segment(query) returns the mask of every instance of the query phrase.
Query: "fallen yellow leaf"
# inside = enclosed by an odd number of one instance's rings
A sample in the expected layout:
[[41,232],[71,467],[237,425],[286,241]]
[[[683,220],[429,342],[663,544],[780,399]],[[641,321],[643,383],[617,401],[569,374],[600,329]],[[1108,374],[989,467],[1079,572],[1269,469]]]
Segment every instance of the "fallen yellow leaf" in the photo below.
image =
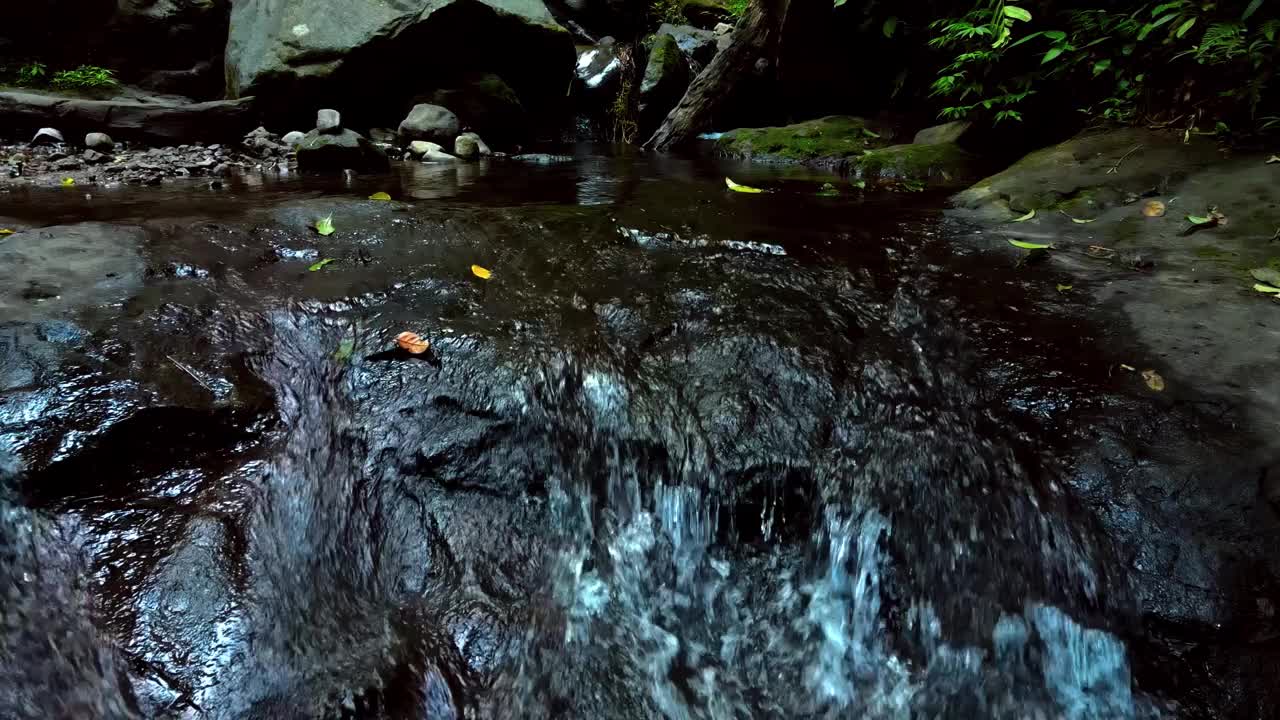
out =
[[1148,200],[1143,204],[1142,213],[1145,217],[1160,217],[1166,214],[1166,204],[1159,200]]
[[754,194],[763,192],[763,190],[761,189],[739,184],[726,177],[725,181],[728,188],[733,191],[743,193],[749,193]]
[[486,280],[490,279],[492,275],[491,271],[481,266],[472,264],[471,268],[471,272],[478,278]]
[[1152,369],[1143,370],[1141,375],[1146,384],[1151,390],[1159,392],[1165,390],[1165,382],[1162,376]]
[[430,348],[429,342],[424,339],[416,333],[406,331],[399,334],[396,338],[397,345],[402,349],[412,354],[421,354]]
[[61,181],[61,185],[65,187],[75,186],[75,179],[71,177],[66,177]]
[[378,192],[369,196],[369,200],[380,201],[388,201],[392,199],[388,193],[384,192]]
[[5,236],[15,234],[16,231],[8,228],[0,228],[0,236]]
[[1271,164],[1280,163],[1280,156],[1276,155],[1272,155],[1266,160],[1266,164]]

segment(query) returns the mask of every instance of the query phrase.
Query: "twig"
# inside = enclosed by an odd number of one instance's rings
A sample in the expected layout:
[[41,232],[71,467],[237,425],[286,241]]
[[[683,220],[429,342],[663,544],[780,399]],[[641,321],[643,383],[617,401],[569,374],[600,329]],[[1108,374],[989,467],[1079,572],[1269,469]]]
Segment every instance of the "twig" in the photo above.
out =
[[217,394],[214,390],[188,367],[178,361],[168,354],[166,358],[170,360],[173,364],[187,374],[211,394],[216,396]]
[[1144,146],[1140,144],[1131,149],[1122,156],[1111,168],[1107,170],[1106,174],[1117,174],[1122,163],[1135,152]]

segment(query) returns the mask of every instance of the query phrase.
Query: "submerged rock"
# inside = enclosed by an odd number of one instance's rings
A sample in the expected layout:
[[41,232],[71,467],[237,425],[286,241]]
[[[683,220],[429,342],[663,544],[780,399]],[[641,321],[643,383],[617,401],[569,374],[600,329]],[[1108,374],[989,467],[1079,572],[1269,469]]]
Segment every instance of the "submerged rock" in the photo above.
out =
[[406,118],[399,124],[398,133],[401,142],[407,143],[418,140],[430,141],[441,144],[452,143],[460,131],[460,123],[458,117],[447,108],[432,104],[422,103],[414,106]]
[[407,144],[407,150],[409,154],[415,157],[420,157],[432,152],[443,152],[443,147],[437,143],[421,140],[415,140]]
[[359,134],[351,130],[343,130],[336,134],[323,134],[318,130],[312,130],[297,147],[298,170],[335,171],[349,169],[360,171],[380,172],[388,170],[390,166],[387,156],[371,142]]
[[[458,140],[469,140],[475,143],[476,154],[481,157],[487,157],[493,154],[491,149],[477,133],[469,132],[459,136]],[[456,150],[456,142],[455,147]]]
[[850,160],[848,166],[849,170],[862,177],[903,182],[915,186],[920,184],[936,186],[962,186],[976,177],[980,177],[977,171],[977,157],[962,149],[954,143],[897,145],[873,150]]

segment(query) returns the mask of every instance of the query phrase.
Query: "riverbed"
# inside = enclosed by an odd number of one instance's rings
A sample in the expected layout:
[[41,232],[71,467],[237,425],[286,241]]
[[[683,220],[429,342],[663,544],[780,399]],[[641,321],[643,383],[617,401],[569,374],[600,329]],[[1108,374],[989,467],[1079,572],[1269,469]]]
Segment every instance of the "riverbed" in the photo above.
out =
[[[140,717],[827,718],[1087,718],[1270,717],[1280,705],[1276,568],[1280,523],[1258,491],[1274,444],[1242,407],[1183,384],[1134,337],[1133,327],[1054,263],[1028,263],[951,212],[945,194],[866,192],[828,175],[726,161],[585,152],[560,163],[397,164],[389,176],[252,175],[152,187],[20,189],[1,196],[0,286],[0,451],[16,458],[16,498],[50,528],[32,547],[83,553],[95,635],[64,633],[119,661],[101,686]],[[400,332],[420,334],[430,348],[417,354],[396,345]],[[770,192],[731,193],[724,177]],[[67,621],[88,611],[70,605],[50,615]]]

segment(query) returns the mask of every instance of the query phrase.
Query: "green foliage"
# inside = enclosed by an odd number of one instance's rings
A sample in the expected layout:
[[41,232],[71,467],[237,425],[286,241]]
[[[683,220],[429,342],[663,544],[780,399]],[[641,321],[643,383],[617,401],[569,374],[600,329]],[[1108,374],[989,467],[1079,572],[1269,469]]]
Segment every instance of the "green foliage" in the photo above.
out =
[[47,66],[39,61],[35,61],[22,65],[17,72],[17,84],[24,86],[31,86],[41,84],[47,74]]
[[652,0],[649,10],[649,14],[652,20],[657,23],[670,23],[679,25],[687,22],[684,10],[686,0]]
[[1114,0],[1102,8],[1079,9],[1082,4],[1057,0],[1020,0],[1017,6],[1002,0],[958,0],[957,14],[933,21],[929,47],[946,55],[931,87],[931,94],[945,103],[940,116],[950,119],[975,116],[996,122],[1022,119],[1028,97],[1046,92],[1074,100],[1079,110],[1099,119],[1121,122],[1160,119],[1187,119],[1186,134],[1244,115],[1243,126],[1264,127],[1270,118],[1258,116],[1269,98],[1267,91],[1280,48],[1280,3],[1257,0],[1172,0],[1166,1]]
[[54,74],[51,81],[52,86],[59,89],[87,89],[112,88],[119,85],[112,70],[90,65],[82,65],[76,69],[61,71]]
[[[725,8],[732,17],[741,17],[745,12],[749,4],[749,0],[727,0],[725,4]],[[836,5],[840,5],[838,1]]]

